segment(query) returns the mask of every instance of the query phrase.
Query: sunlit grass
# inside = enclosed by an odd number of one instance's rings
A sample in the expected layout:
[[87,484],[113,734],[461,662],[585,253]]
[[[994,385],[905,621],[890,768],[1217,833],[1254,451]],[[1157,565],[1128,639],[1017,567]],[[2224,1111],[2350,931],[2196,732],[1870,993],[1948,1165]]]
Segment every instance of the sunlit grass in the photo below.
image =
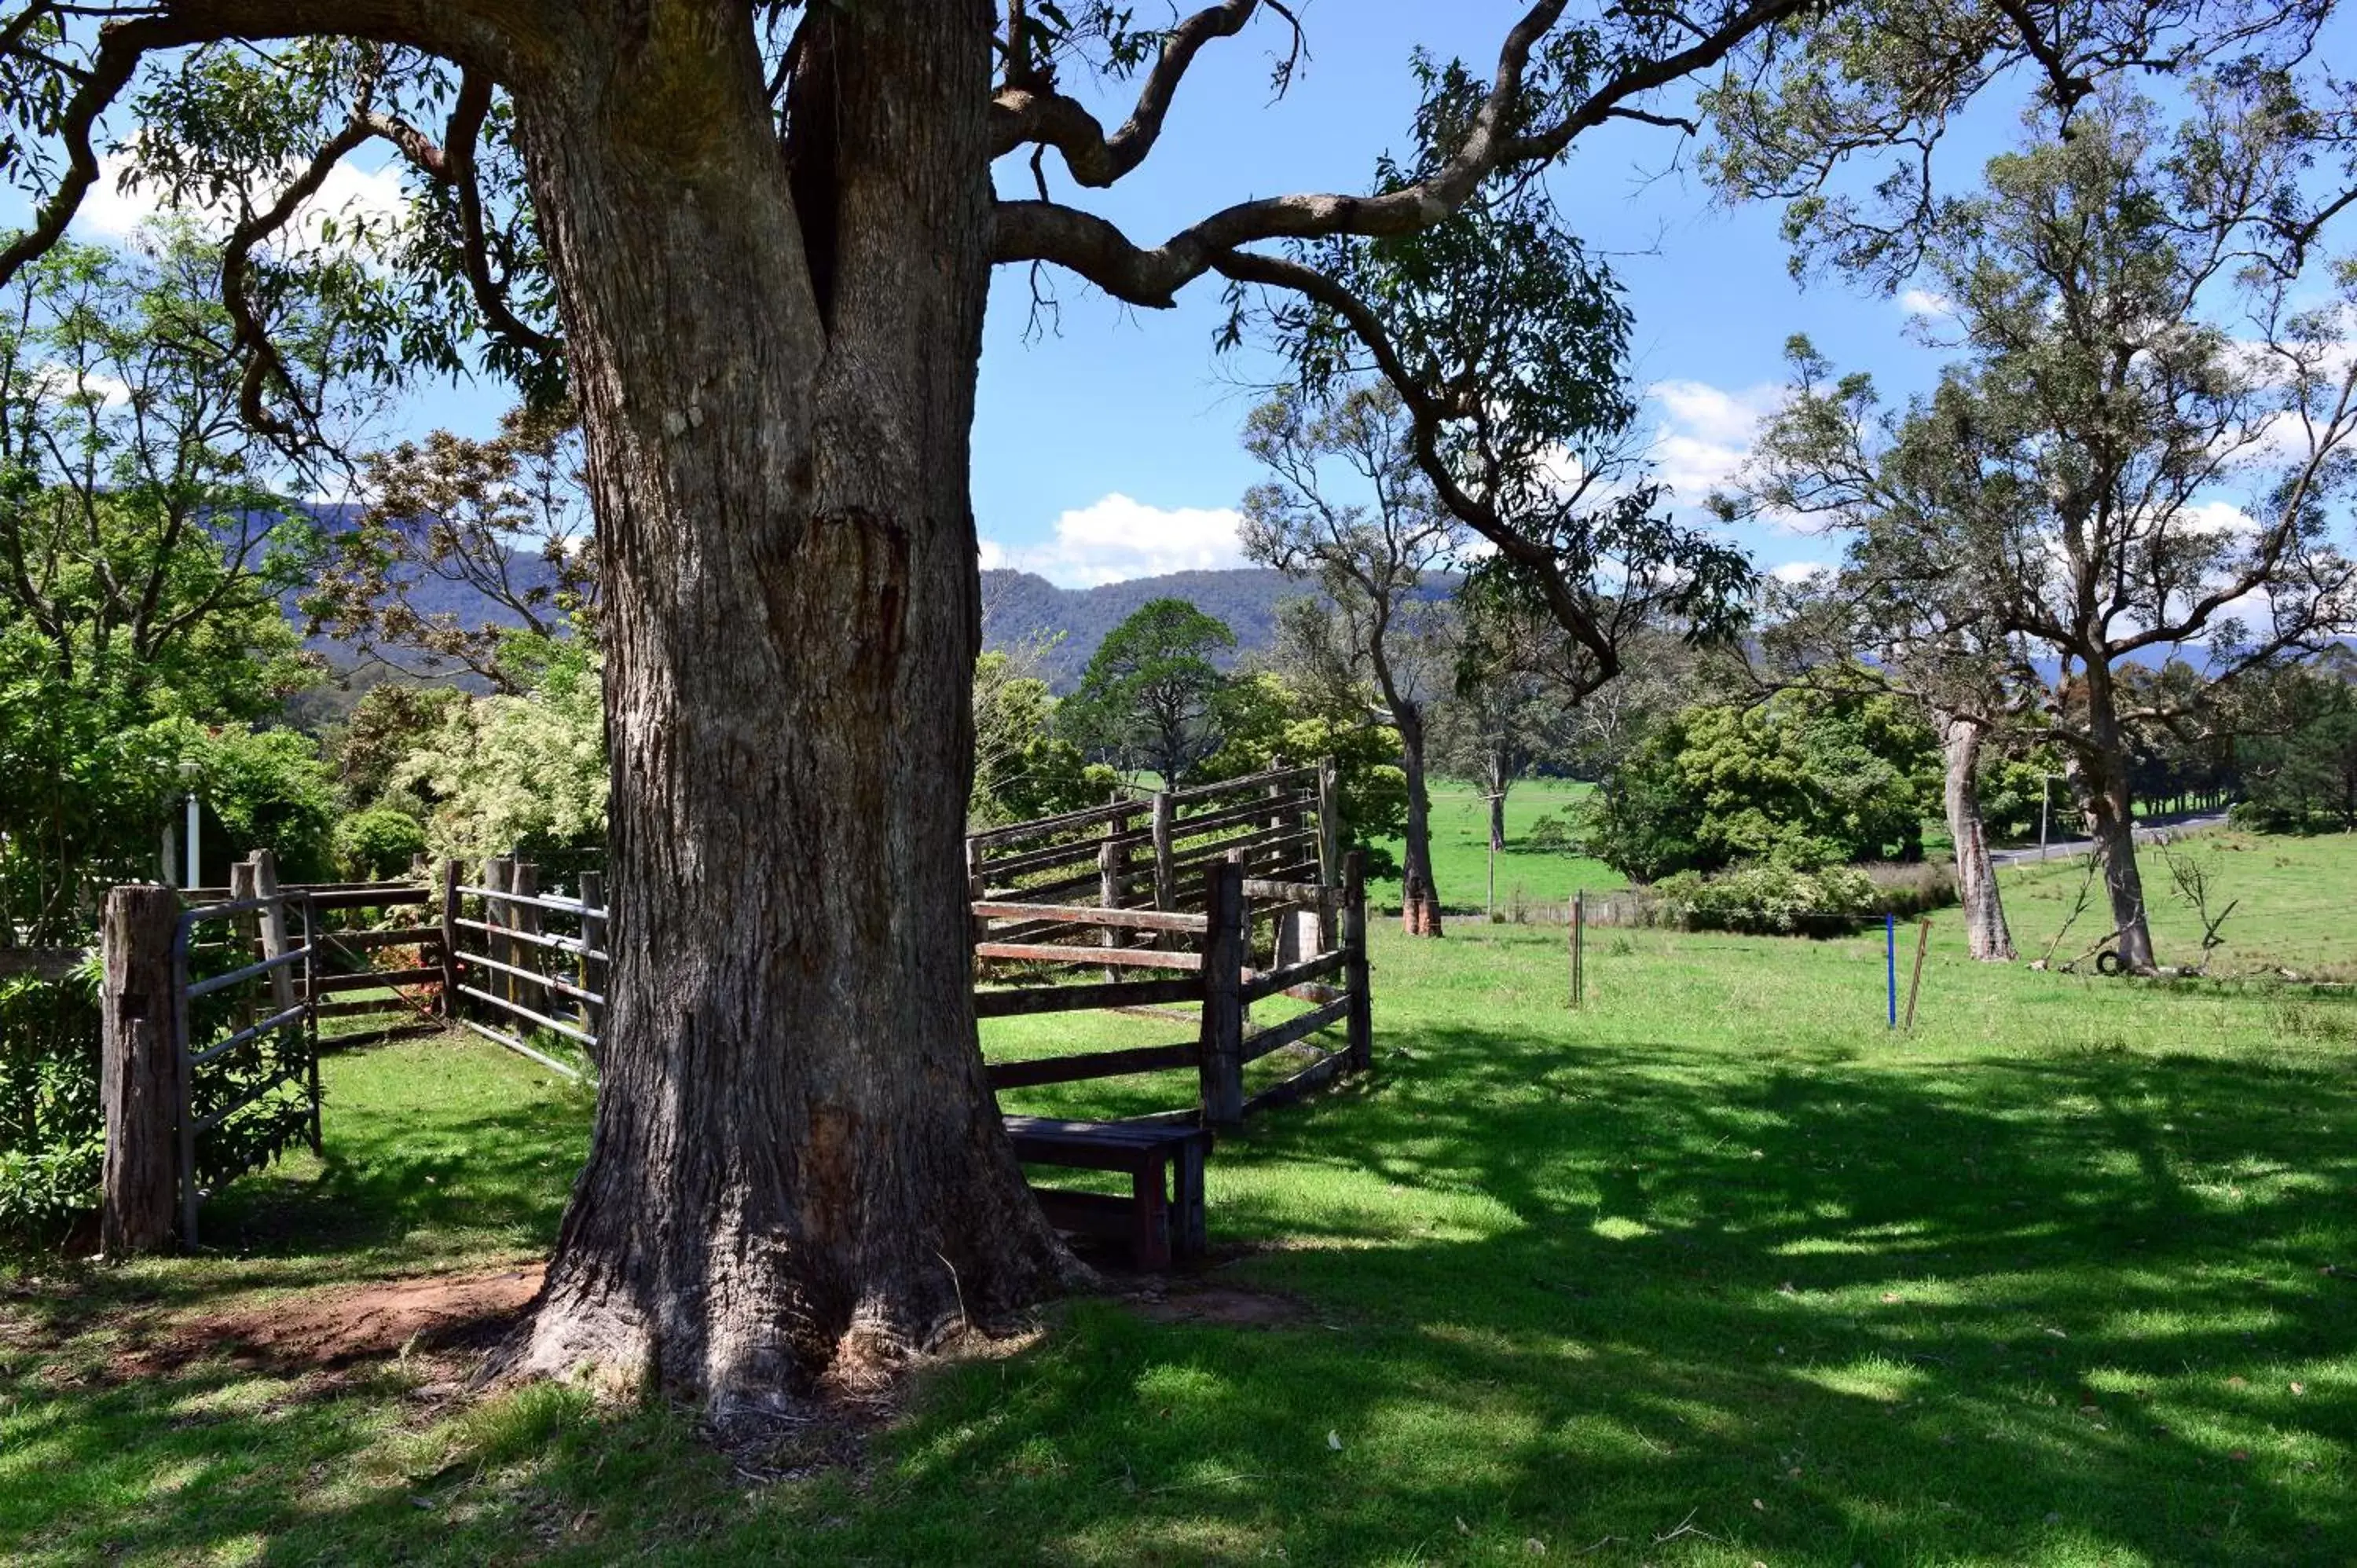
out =
[[[423,1419],[396,1365],[326,1394],[211,1360],[123,1384],[106,1372],[124,1317],[253,1289],[501,1262],[547,1246],[582,1144],[587,1105],[526,1063],[470,1042],[419,1042],[329,1061],[328,1157],[239,1183],[207,1213],[225,1255],[94,1276],[57,1263],[0,1316],[0,1556],[14,1561],[906,1563],[2340,1563],[2357,1552],[2357,1001],[2328,989],[2126,983],[1968,963],[1952,914],[1937,919],[1916,1033],[1886,1028],[1879,933],[1832,942],[1600,931],[1589,946],[1590,1007],[1567,1008],[1562,930],[1465,924],[1437,944],[1376,929],[1377,1072],[1222,1141],[1209,1173],[1216,1282],[1293,1304],[1276,1327],[1153,1324],[1103,1301],[1060,1307],[1029,1349],[930,1376],[864,1471],[754,1487],[669,1408],[604,1412],[569,1390],[534,1388]],[[2243,950],[2348,962],[2357,935],[2306,907],[2357,870],[2349,840],[2265,841],[2216,854],[2249,911]],[[1123,1017],[992,1024],[992,1056],[1186,1038],[1187,1019]],[[1101,1114],[1184,1103],[1187,1073],[1024,1092],[1022,1108]],[[2076,883],[2063,867],[2009,878],[2024,944],[2042,947]],[[2164,910],[2162,958],[2182,957],[2191,929]]]

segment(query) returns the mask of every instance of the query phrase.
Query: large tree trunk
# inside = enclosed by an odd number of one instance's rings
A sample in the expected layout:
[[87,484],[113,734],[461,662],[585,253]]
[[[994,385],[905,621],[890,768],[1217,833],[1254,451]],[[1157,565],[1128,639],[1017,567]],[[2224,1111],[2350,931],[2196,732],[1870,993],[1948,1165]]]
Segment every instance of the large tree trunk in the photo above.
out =
[[1945,767],[1944,808],[1954,849],[1959,893],[1972,959],[1984,961],[2010,961],[2016,958],[1989,846],[1977,787],[1977,772],[1986,728],[1979,722],[1960,714],[1943,713],[1933,715],[1942,736]]
[[2128,748],[2117,715],[2109,670],[2099,663],[2089,666],[2086,693],[2088,706],[2087,746],[2071,748],[2065,767],[2085,816],[2101,869],[2121,961],[2131,972],[2151,972],[2156,962],[2136,851]]
[[1432,869],[1429,815],[1426,772],[1426,728],[1417,704],[1394,697],[1392,703],[1394,724],[1402,738],[1402,760],[1407,786],[1407,811],[1403,848],[1402,915],[1403,927],[1408,935],[1437,937],[1443,935],[1442,913]]
[[732,1402],[863,1378],[943,1331],[1033,1300],[1078,1270],[1025,1188],[982,1070],[973,1018],[961,842],[971,768],[970,680],[980,631],[967,453],[990,245],[985,131],[989,6],[876,0],[811,11],[797,128],[831,127],[791,171],[780,162],[750,27],[725,12],[669,5],[573,29],[573,51],[517,92],[531,179],[558,277],[600,532],[611,796],[608,1029],[593,1144],[559,1236],[529,1346],[528,1365],[554,1373],[590,1364],[630,1382]]

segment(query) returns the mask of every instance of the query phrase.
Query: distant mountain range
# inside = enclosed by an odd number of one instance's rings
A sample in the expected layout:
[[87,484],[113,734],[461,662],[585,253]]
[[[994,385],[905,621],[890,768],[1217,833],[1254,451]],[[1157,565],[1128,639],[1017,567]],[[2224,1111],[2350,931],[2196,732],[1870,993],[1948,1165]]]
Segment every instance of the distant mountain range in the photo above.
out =
[[1268,650],[1275,641],[1275,608],[1280,601],[1316,593],[1315,587],[1267,568],[1182,572],[1081,589],[1060,588],[1033,573],[995,569],[981,573],[985,646],[1002,650],[1033,639],[1049,641],[1041,660],[1043,676],[1059,693],[1070,691],[1106,635],[1146,602],[1164,597],[1183,598],[1226,625],[1236,634],[1238,655]]

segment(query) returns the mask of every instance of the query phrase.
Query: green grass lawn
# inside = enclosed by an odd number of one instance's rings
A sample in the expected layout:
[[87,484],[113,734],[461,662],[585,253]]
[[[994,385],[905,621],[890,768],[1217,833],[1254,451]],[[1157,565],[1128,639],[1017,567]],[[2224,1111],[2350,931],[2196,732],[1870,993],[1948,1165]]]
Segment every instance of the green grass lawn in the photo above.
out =
[[[1497,856],[1496,906],[1503,910],[1517,903],[1561,906],[1577,890],[1601,891],[1626,886],[1626,878],[1600,862],[1580,854],[1528,848],[1526,842],[1533,823],[1544,814],[1567,820],[1569,809],[1594,786],[1571,780],[1536,779],[1514,783],[1506,799],[1507,849]],[[1431,785],[1432,831],[1436,880],[1445,909],[1478,912],[1484,908],[1488,891],[1488,803],[1478,784],[1440,779]],[[1372,890],[1377,903],[1395,912],[1400,901],[1396,877],[1376,883]],[[1386,843],[1395,858],[1400,852],[1399,840]]]
[[[543,1385],[473,1402],[432,1397],[408,1362],[378,1363],[337,1380],[258,1374],[217,1358],[125,1379],[120,1354],[142,1317],[301,1284],[507,1263],[546,1247],[583,1143],[586,1104],[528,1064],[469,1041],[406,1043],[328,1062],[328,1154],[236,1185],[207,1210],[221,1255],[107,1272],[35,1264],[0,1301],[0,1558],[10,1562],[1179,1563],[2046,1564],[2348,1563],[2357,1552],[2357,999],[2328,988],[2117,982],[1970,964],[1952,914],[1937,918],[1917,1033],[1884,1028],[1882,942],[1593,932],[1588,1010],[1566,1009],[1561,929],[1462,923],[1437,943],[1375,930],[1376,1073],[1222,1142],[1210,1171],[1215,1283],[1286,1305],[1274,1326],[1154,1322],[1107,1300],[1055,1307],[1032,1344],[925,1375],[864,1465],[764,1485],[694,1437],[687,1412],[601,1410],[576,1391]],[[2357,843],[2343,837],[2216,849],[2236,963],[2357,964],[2357,924],[2332,908],[2357,882]],[[991,1026],[993,1055],[1177,1038],[1180,1022],[1127,1017]],[[1187,1098],[1180,1075],[1028,1092],[1026,1109],[1141,1110]],[[2009,877],[2018,935],[2034,954],[2068,907],[2077,873],[2056,865]],[[2159,922],[2164,960],[2183,958],[2194,933],[2171,905]]]

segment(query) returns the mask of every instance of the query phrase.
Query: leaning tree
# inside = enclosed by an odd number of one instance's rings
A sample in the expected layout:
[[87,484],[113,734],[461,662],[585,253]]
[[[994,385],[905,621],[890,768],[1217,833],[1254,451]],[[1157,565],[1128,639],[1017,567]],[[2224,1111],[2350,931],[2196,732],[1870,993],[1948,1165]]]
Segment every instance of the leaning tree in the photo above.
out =
[[[1243,199],[1144,244],[1050,183],[1101,190],[1145,168],[1193,62],[1261,17],[1288,42],[1286,7],[1222,0],[1145,33],[1111,0],[11,0],[0,12],[0,168],[35,204],[34,222],[0,252],[0,282],[59,240],[102,175],[140,181],[167,204],[219,212],[243,415],[290,446],[316,438],[320,423],[268,330],[271,296],[349,234],[301,216],[343,158],[387,147],[412,170],[413,221],[367,237],[385,264],[350,284],[352,318],[375,326],[382,374],[478,363],[579,408],[597,534],[612,775],[609,1039],[592,1151],[564,1222],[531,1336],[530,1366],[582,1365],[725,1401],[855,1377],[967,1319],[996,1314],[1077,1274],[1021,1184],[974,1046],[960,859],[979,599],[967,463],[983,316],[994,263],[1046,263],[1149,308],[1207,275],[1318,297],[1344,321],[1377,328],[1294,242],[1406,236],[1552,163],[1598,125],[1681,120],[1684,86],[1745,57],[1744,83],[1809,50],[1823,12],[1889,29],[1898,70],[1924,77],[1909,113],[1936,113],[1997,70],[2104,38],[2184,25],[2186,6],[2152,0],[1968,3],[1926,26],[1889,0],[1632,0],[1569,17],[1566,0],[1537,0],[1511,21],[1487,79],[1448,67],[1430,83],[1414,164],[1385,168],[1373,190]],[[1558,563],[1496,515],[1471,523],[1550,589]],[[1087,106],[1091,77],[1133,78],[1135,107],[1110,132]],[[1970,71],[1913,72],[1910,48],[1972,62]],[[1427,425],[1470,413],[1460,389],[1422,408]],[[999,196],[994,166],[1027,159],[1025,194]]]

